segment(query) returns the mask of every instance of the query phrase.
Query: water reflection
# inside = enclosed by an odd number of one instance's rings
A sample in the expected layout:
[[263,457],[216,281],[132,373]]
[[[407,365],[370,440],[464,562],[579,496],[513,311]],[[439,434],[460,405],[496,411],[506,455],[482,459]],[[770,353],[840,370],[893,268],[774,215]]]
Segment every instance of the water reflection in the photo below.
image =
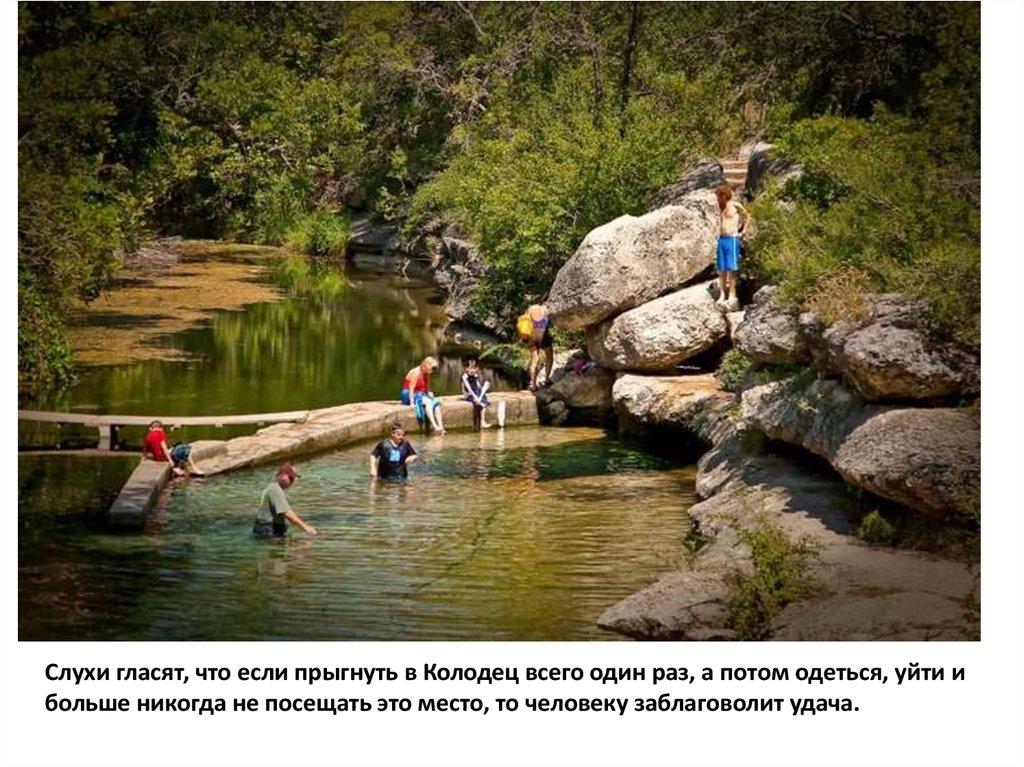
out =
[[[280,267],[275,278],[292,291],[283,300],[253,304],[240,311],[219,311],[198,327],[157,337],[150,342],[163,348],[165,359],[83,367],[76,385],[64,393],[21,405],[43,409],[100,412],[186,415],[274,412],[316,408],[349,402],[396,398],[404,372],[428,354],[440,357],[441,369],[433,382],[439,394],[458,394],[461,369],[458,351],[447,357],[442,353],[445,316],[431,285],[395,276],[333,269],[322,274],[296,273],[294,267]],[[111,319],[99,313],[84,315],[84,321],[100,326]],[[497,389],[515,388],[513,383],[492,370]],[[214,247],[208,259],[221,258]],[[183,433],[177,438],[194,439],[196,435]]]

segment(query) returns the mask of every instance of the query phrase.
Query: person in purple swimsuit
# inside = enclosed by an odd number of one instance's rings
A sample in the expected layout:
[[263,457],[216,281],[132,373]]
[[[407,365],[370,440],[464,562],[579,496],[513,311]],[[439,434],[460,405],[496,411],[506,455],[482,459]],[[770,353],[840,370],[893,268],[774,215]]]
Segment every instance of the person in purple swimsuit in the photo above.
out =
[[527,311],[533,326],[533,331],[530,337],[526,340],[530,356],[529,368],[530,378],[530,391],[536,391],[538,387],[537,382],[537,375],[539,364],[540,351],[544,349],[545,357],[545,384],[549,383],[554,360],[553,345],[550,329],[550,314],[545,304],[534,304],[529,307]]

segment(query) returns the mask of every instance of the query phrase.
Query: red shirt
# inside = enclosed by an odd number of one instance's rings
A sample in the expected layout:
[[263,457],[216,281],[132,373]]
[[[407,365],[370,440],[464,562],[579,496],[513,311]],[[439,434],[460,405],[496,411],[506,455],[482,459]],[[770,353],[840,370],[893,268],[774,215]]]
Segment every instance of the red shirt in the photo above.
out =
[[166,442],[166,433],[161,429],[150,430],[145,439],[143,450],[144,454],[149,453],[153,455],[154,460],[161,461],[167,461],[167,457],[161,444]]
[[426,393],[428,390],[428,383],[425,375],[421,373],[416,380],[414,385],[410,387],[410,380],[408,376],[404,379],[402,388],[406,390],[411,390],[412,393]]

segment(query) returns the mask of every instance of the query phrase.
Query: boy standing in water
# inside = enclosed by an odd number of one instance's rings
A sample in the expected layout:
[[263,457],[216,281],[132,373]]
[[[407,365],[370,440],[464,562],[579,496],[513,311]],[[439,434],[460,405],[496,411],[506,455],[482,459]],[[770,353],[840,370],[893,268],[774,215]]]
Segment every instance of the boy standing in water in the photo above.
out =
[[404,429],[400,423],[396,422],[391,425],[389,432],[389,437],[377,445],[370,455],[369,468],[371,478],[394,479],[404,480],[408,478],[407,465],[414,463],[418,460],[418,456],[414,448],[405,439]]
[[724,184],[715,189],[720,215],[720,232],[717,244],[716,267],[718,272],[723,302],[728,303],[731,295],[735,293],[741,246],[741,237],[750,220],[749,214],[744,207],[734,200],[731,188]]

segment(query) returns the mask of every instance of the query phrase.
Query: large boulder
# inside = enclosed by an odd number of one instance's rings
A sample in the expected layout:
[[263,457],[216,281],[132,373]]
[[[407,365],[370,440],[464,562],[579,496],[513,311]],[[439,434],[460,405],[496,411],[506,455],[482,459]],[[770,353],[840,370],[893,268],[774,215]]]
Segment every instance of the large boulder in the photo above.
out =
[[723,390],[713,375],[663,376],[646,376],[630,374],[620,374],[610,392],[622,432],[642,432],[648,428],[671,428],[709,445],[717,444],[733,431],[730,413],[734,408],[737,398]]
[[875,494],[924,512],[940,514],[967,514],[980,491],[980,425],[976,411],[951,408],[901,408],[869,404],[835,380],[819,380],[808,384],[797,377],[746,390],[742,397],[742,416],[747,425],[764,432],[769,438],[798,445],[826,459],[849,482]]
[[392,224],[383,224],[376,222],[370,217],[362,217],[353,221],[347,244],[348,253],[364,253],[388,256],[401,252],[401,247],[398,227]]
[[974,352],[958,344],[940,339],[928,317],[928,308],[926,302],[909,300],[893,293],[867,297],[867,323],[840,322],[827,327],[814,313],[804,313],[799,320],[801,334],[807,343],[819,367],[827,371],[841,374],[848,384],[869,401],[900,400],[924,400],[978,392],[980,385],[979,360]]
[[791,179],[797,178],[804,172],[801,166],[778,152],[774,145],[764,142],[758,142],[750,150],[748,160],[746,187],[750,194],[755,194],[763,187],[767,179],[771,178],[781,185]]
[[612,412],[611,392],[615,377],[613,372],[594,364],[576,365],[577,358],[573,358],[568,365],[553,370],[550,384],[539,390],[536,396],[537,404],[542,420],[558,425],[568,422],[603,423]]
[[717,208],[713,191],[705,190],[688,193],[674,204],[640,216],[623,216],[591,231],[568,262],[560,269],[553,283],[548,303],[555,323],[566,330],[581,329],[643,304],[686,284],[710,267],[714,256],[718,222]]
[[755,362],[774,364],[792,364],[809,359],[809,351],[799,332],[798,313],[783,306],[778,300],[776,286],[766,286],[757,291],[750,306],[746,309],[743,321],[736,329],[733,341],[736,347]]
[[587,348],[592,358],[602,366],[616,370],[663,371],[671,369],[681,362],[714,346],[728,335],[728,323],[717,307],[707,285],[701,284],[690,287],[644,304],[617,316],[613,319],[587,329]]
[[653,197],[647,211],[652,211],[666,206],[676,204],[691,192],[702,190],[712,189],[725,183],[725,179],[721,163],[715,158],[707,157],[698,160],[688,168],[679,180],[660,189]]

